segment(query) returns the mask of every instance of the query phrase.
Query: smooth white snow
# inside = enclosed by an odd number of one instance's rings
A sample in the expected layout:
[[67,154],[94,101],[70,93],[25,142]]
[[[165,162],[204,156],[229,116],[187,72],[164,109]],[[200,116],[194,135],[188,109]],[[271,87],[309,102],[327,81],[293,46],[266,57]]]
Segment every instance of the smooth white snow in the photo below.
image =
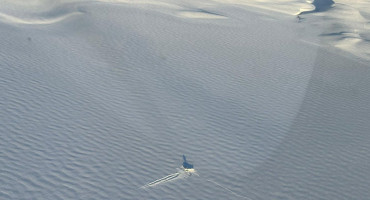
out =
[[[0,0],[0,199],[271,199],[367,199],[370,195],[368,188],[370,177],[368,170],[370,103],[369,3],[365,0],[336,0],[332,8],[316,13],[312,2],[293,0],[270,1],[214,0],[189,1],[161,0],[67,0],[63,1],[43,0]],[[183,153],[190,158],[199,175],[183,179],[172,172],[180,165]],[[139,188],[149,182],[157,187]],[[309,11],[295,15],[303,9]],[[173,176],[156,180],[169,174]]]

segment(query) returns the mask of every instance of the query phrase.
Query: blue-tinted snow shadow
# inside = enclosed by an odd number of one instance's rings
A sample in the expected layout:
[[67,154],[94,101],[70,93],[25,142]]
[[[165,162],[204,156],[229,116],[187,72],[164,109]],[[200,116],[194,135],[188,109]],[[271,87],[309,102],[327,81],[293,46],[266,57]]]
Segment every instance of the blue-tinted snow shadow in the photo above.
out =
[[313,6],[314,4],[315,9],[310,11],[304,11],[298,14],[304,15],[302,14],[307,14],[317,12],[323,12],[328,10],[336,3],[332,0],[314,0],[312,3]]

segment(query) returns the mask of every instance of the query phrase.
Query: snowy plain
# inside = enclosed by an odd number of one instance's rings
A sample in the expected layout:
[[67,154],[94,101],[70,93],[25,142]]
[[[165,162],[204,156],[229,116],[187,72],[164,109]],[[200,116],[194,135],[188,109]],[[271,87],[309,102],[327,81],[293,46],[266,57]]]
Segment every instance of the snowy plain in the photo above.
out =
[[[365,0],[335,0],[335,5],[329,0],[307,2],[302,0],[245,0],[190,0],[186,1],[164,0],[0,0],[0,199],[291,199],[368,199],[370,182],[370,65],[370,3]],[[178,179],[142,189],[144,185],[177,172],[183,153],[193,163],[198,175],[180,175]]]

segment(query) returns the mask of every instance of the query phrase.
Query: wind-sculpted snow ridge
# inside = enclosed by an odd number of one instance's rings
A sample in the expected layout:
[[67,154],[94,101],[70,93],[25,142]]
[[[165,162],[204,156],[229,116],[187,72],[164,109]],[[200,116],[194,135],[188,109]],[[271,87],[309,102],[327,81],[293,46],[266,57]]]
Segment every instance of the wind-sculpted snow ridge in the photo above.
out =
[[306,1],[309,3],[313,5],[315,7],[312,9],[300,9],[300,12],[297,13],[297,15],[301,15],[306,14],[317,12],[322,12],[328,10],[333,7],[333,5],[336,3],[332,0],[314,0],[312,1]]
[[300,21],[309,27],[317,27],[322,30],[318,36],[320,39],[320,45],[332,46],[353,54],[362,59],[370,60],[370,2],[365,0],[357,1],[354,5],[353,1],[347,0],[338,0],[335,2],[329,0],[325,1],[315,1],[311,3],[317,7],[310,11],[305,11],[298,13],[299,22]]
[[265,0],[256,0],[252,1],[244,0],[226,0],[228,1],[220,0],[210,0],[211,4],[217,4],[227,6],[249,7],[259,9],[261,9],[261,12],[267,14],[269,13],[265,11],[270,11],[270,12],[288,15],[293,15],[297,13],[300,9],[305,9],[307,10],[313,8],[310,6],[306,4],[308,3],[297,0],[281,0],[277,1]]
[[65,20],[65,19],[75,15],[81,14],[81,12],[72,12],[56,17],[47,18],[39,17],[35,17],[23,18],[10,15],[4,13],[0,13],[0,20],[7,23],[20,24],[38,25],[45,24],[50,24],[58,22]]
[[[21,25],[3,17],[0,27],[0,199],[177,199],[308,199],[368,199],[370,182],[369,159],[370,123],[370,66],[357,61],[355,56],[323,44],[356,44],[366,52],[364,40],[357,43],[351,43],[355,27],[359,36],[366,39],[368,24],[368,2],[352,4],[337,0],[334,8],[304,16],[302,23],[297,23],[292,15],[301,4],[288,4],[302,0],[256,1],[157,0],[107,1],[0,0],[0,13],[30,22],[35,19],[53,19],[76,12],[85,13],[78,16],[71,16],[49,25]],[[200,175],[185,179],[173,170],[180,164],[174,158],[182,154],[190,155]],[[143,189],[139,188],[148,183],[150,187]],[[211,18],[222,15],[226,18]]]
[[162,0],[163,1],[147,0],[135,0],[137,1],[129,0],[97,0],[100,2],[117,3],[121,3],[133,5],[142,6],[143,8],[147,8],[151,6],[153,9],[166,14],[171,14],[175,16],[183,18],[196,19],[226,19],[227,17],[221,14],[214,12],[209,11],[203,7],[205,2],[190,1],[185,4],[182,2],[178,2]]
[[84,11],[80,10],[75,2],[71,3],[54,3],[50,1],[33,1],[29,2],[25,1],[23,3],[18,1],[12,2],[1,2],[3,7],[0,10],[0,21],[10,24],[21,24],[36,25],[51,24],[59,22],[76,15],[82,14]]
[[178,16],[186,18],[204,19],[225,19],[228,17],[219,14],[213,13],[203,10],[199,10],[197,11],[183,11],[178,13]]

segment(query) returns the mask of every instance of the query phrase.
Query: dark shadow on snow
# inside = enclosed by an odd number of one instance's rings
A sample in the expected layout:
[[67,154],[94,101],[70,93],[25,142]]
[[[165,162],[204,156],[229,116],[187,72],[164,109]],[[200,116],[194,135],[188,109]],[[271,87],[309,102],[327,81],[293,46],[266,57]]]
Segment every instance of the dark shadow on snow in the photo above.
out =
[[335,3],[333,0],[315,0],[311,3],[315,6],[315,9],[311,11],[304,11],[300,13],[298,14],[300,15],[307,14],[317,12],[323,12],[330,9]]
[[312,4],[315,6],[315,10],[313,11],[318,12],[322,12],[327,10],[331,8],[335,3],[333,0],[314,0]]
[[186,169],[193,169],[193,165],[187,162],[185,155],[183,155],[183,167]]

